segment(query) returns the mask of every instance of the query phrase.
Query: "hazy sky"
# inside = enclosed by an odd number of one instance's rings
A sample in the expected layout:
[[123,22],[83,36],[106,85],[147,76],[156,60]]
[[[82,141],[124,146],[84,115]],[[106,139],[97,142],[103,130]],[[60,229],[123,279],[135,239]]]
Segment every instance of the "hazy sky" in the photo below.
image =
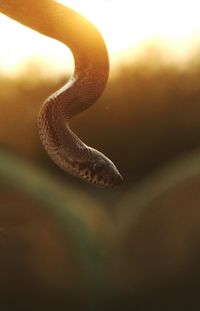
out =
[[[157,0],[91,0],[58,0],[61,2],[77,10],[89,18],[99,29],[102,33],[107,44],[112,61],[118,62],[124,59],[128,59],[126,52],[133,48],[132,55],[137,54],[146,40],[161,40],[167,42],[167,47],[166,52],[178,59],[186,57],[195,45],[199,44],[200,30],[200,20],[199,16],[200,8],[200,0],[169,0],[165,1]],[[19,69],[22,63],[32,58],[42,59],[44,63],[49,62],[53,70],[64,71],[72,62],[72,58],[69,52],[66,53],[66,48],[50,39],[45,38],[14,22],[3,16],[0,16],[0,35],[1,39],[0,54],[0,65],[4,70],[11,71]]]

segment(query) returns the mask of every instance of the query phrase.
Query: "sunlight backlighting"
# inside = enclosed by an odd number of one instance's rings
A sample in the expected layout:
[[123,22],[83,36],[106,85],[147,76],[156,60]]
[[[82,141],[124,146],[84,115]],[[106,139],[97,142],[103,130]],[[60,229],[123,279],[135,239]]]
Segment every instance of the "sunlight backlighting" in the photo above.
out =
[[[171,48],[169,52],[178,58],[191,52],[191,48],[199,43],[200,31],[200,21],[199,17],[200,7],[200,2],[197,0],[170,0],[166,1],[154,0],[149,1],[145,0],[136,1],[126,0],[60,0],[58,1],[75,9],[87,17],[98,27],[106,41],[111,57],[116,63],[120,61],[125,57],[125,53],[131,49],[137,50],[147,40],[158,38],[160,40],[166,40]],[[56,42],[50,39],[45,39],[37,34],[15,23],[3,16],[0,16],[0,30],[1,44],[0,51],[1,67],[16,69],[21,62],[31,57],[47,59],[51,59],[51,63],[54,63],[57,70],[62,72],[64,62],[66,62],[66,50],[63,46],[59,48]],[[13,31],[16,35],[13,39]]]
[[61,2],[72,7],[86,16],[94,23],[95,23],[102,33],[108,45],[110,52],[118,52],[134,46],[145,39],[155,36],[168,39],[177,40],[181,40],[200,31],[200,21],[199,16],[200,6],[200,2],[196,0],[185,1],[183,0],[170,0],[166,1],[154,0],[149,1],[145,0],[136,1],[126,0],[84,0],[58,0]]

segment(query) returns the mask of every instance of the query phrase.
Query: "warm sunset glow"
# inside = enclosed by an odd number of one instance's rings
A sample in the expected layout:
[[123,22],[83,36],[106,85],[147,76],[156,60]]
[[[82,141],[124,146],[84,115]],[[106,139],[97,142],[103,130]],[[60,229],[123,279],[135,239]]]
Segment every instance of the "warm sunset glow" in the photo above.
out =
[[170,0],[166,1],[154,0],[149,1],[145,0],[136,1],[126,0],[59,0],[59,1],[73,8],[87,16],[101,31],[108,45],[109,49],[112,53],[124,50],[134,46],[143,40],[153,36],[157,36],[168,39],[176,40],[180,40],[194,34],[195,31],[200,31],[200,24],[199,17],[200,3],[196,0],[187,1],[181,0]]
[[[133,48],[136,54],[144,42],[151,39],[166,40],[169,54],[173,55],[177,58],[184,58],[193,48],[198,43],[200,35],[200,21],[199,17],[200,7],[200,2],[197,0],[170,0],[166,1],[154,0],[149,1],[145,0],[136,1],[126,0],[60,0],[58,1],[75,9],[87,17],[98,27],[105,39],[111,56],[111,60],[118,62],[124,58],[126,52]],[[39,35],[1,15],[0,18],[0,35],[1,39],[0,56],[0,67],[7,71],[12,70],[18,70],[23,62],[28,60],[32,57],[34,59],[39,59],[43,62],[49,62],[53,68],[53,71],[64,72],[68,66],[72,59],[68,51],[68,62],[66,62],[66,48],[53,40]]]

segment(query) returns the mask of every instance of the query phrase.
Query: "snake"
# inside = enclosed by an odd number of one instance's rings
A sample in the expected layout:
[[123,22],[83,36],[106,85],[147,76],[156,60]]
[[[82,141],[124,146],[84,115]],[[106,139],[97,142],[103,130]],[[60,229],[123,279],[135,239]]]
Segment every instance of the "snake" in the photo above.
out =
[[115,187],[121,184],[123,180],[122,176],[112,161],[101,152],[85,144],[72,130],[69,125],[70,119],[93,105],[101,95],[107,83],[109,72],[109,58],[107,48],[103,38],[97,28],[93,24],[80,14],[72,9],[53,0],[0,0],[0,12],[22,24],[44,35],[63,43],[71,50],[74,60],[74,71],[71,77],[66,84],[47,98],[41,107],[38,116],[38,129],[40,138],[45,150],[58,167],[66,172],[87,182],[103,188],[110,187]]

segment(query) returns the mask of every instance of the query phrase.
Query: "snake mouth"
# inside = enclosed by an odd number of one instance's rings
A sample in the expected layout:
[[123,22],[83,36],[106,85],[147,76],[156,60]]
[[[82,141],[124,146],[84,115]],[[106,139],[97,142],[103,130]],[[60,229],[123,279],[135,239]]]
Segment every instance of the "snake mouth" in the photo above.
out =
[[98,187],[103,188],[116,188],[122,184],[123,182],[123,176],[122,178],[121,174],[117,174],[117,175],[111,178],[107,177],[101,179],[97,174],[94,178],[93,178],[87,181],[93,184]]
[[[89,183],[101,188],[115,188],[121,185],[123,181],[123,178],[113,163],[107,158],[99,152],[93,149],[91,154],[88,154],[91,156],[90,161],[77,162],[73,162],[73,171],[74,175]],[[89,150],[91,151],[91,147]]]
[[114,183],[105,178],[101,179],[98,175],[92,176],[91,177],[90,171],[87,171],[87,174],[86,174],[85,170],[83,174],[83,172],[79,173],[79,178],[85,181],[90,184],[91,184],[100,188],[113,187],[114,187]]
[[[100,188],[116,188],[122,184],[123,182],[123,177],[119,174],[115,176],[110,178],[106,177],[102,178],[100,176],[96,175],[92,177],[90,174],[82,174],[84,173],[80,174],[79,173],[79,178],[85,181],[90,184],[92,184],[97,187]],[[89,173],[89,171],[87,172]]]

